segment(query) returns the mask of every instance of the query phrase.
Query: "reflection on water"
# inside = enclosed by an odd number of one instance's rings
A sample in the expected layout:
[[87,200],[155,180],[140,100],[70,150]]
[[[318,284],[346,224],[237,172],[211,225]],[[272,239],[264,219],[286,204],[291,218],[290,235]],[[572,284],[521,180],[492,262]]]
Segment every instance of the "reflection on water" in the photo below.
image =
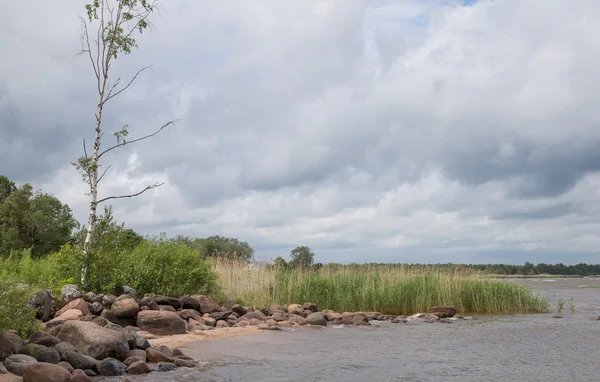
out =
[[206,362],[197,369],[180,369],[174,372],[129,378],[133,381],[358,381],[543,381],[600,381],[600,350],[597,344],[600,337],[600,321],[594,321],[600,314],[600,278],[581,278],[577,279],[536,279],[506,280],[527,284],[554,303],[559,299],[568,300],[572,298],[575,305],[574,312],[566,309],[561,313],[482,316],[472,321],[456,320],[452,324],[426,323],[392,324],[380,323],[371,327],[357,327],[317,329],[307,328],[263,333],[259,335],[189,344],[185,348],[187,353]]

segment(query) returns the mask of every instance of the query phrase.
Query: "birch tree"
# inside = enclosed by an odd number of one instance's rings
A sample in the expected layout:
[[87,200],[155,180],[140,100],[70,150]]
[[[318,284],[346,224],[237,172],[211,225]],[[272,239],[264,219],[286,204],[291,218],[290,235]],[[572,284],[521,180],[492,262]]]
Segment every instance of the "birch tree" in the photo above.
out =
[[84,138],[83,143],[83,154],[77,161],[72,163],[81,174],[83,181],[89,185],[89,214],[87,232],[83,248],[84,253],[81,274],[81,282],[85,287],[92,252],[95,231],[98,218],[97,209],[100,204],[109,200],[135,197],[149,190],[159,187],[164,183],[153,183],[132,194],[99,197],[99,185],[111,166],[103,166],[104,156],[114,150],[155,136],[176,121],[168,121],[148,135],[128,140],[129,131],[127,124],[113,134],[117,142],[104,147],[104,137],[103,114],[108,103],[126,90],[135,82],[139,75],[151,67],[147,66],[137,71],[128,81],[122,83],[119,76],[112,82],[112,64],[118,57],[130,54],[134,48],[138,48],[135,38],[136,34],[141,34],[149,25],[148,18],[157,9],[158,1],[144,0],[95,0],[85,6],[87,17],[81,17],[83,29],[81,54],[89,58],[96,79],[98,98],[95,115],[94,138],[92,150],[89,154]]

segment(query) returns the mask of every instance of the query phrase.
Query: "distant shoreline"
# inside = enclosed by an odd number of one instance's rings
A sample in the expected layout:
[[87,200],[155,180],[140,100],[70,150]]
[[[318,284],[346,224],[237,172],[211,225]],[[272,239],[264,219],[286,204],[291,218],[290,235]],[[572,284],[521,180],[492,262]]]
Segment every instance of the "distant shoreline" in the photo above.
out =
[[522,275],[514,274],[516,275],[496,274],[485,274],[484,276],[485,278],[500,279],[510,279],[514,278],[525,279],[532,278],[530,279],[537,278],[575,278],[596,277],[600,276],[595,276],[589,275],[591,276],[575,275],[558,275],[546,274],[526,275]]

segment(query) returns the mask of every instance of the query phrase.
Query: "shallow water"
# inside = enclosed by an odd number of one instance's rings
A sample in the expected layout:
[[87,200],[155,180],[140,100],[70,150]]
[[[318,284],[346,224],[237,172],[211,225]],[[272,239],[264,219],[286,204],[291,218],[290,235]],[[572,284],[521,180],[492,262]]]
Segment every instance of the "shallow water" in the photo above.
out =
[[[555,303],[559,297],[566,301],[562,313],[511,315],[477,316],[471,321],[455,320],[452,324],[411,322],[406,324],[377,323],[370,327],[352,327],[319,329],[311,328],[290,329],[222,340],[193,343],[184,347],[186,353],[205,362],[196,369],[181,369],[167,373],[154,373],[141,377],[128,377],[133,381],[290,381],[500,381],[600,381],[600,321],[594,321],[600,314],[600,278],[582,278],[578,279],[542,279],[510,280],[506,282],[525,283]],[[572,312],[568,302],[572,298],[575,305]]]

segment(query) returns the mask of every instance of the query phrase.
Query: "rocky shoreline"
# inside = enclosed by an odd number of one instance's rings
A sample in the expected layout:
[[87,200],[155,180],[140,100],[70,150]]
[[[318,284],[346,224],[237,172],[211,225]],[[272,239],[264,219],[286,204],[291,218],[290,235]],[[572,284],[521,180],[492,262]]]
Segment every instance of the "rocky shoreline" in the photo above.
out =
[[315,303],[291,304],[286,307],[276,305],[259,309],[255,309],[231,303],[217,304],[207,296],[199,295],[177,298],[147,293],[141,298],[135,290],[126,286],[117,287],[114,294],[102,295],[83,293],[74,285],[65,285],[61,291],[61,300],[55,300],[49,290],[42,290],[32,298],[31,303],[37,310],[36,318],[42,322],[42,330],[31,335],[28,340],[23,340],[16,331],[8,331],[0,335],[0,381],[47,382],[80,382],[91,381],[93,376],[118,376],[170,371],[178,367],[195,367],[199,363],[187,356],[179,349],[157,344],[153,347],[150,343],[166,336],[190,334],[202,335],[207,331],[228,328],[253,327],[260,330],[280,330],[287,327],[302,326],[316,327],[339,326],[368,326],[373,321],[388,321],[394,323],[406,323],[410,321],[448,323],[457,318],[455,307],[432,307],[427,313],[410,316],[395,316],[372,312],[346,312],[340,313],[329,310],[321,310]]

